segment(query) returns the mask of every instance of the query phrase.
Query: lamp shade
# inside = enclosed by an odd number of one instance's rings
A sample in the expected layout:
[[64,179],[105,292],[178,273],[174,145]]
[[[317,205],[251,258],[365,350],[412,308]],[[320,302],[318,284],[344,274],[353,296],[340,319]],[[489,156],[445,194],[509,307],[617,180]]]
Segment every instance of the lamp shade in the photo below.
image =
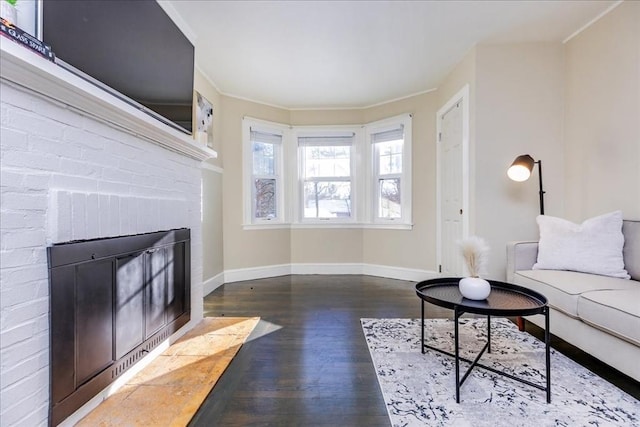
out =
[[535,163],[534,159],[530,155],[526,154],[517,157],[509,168],[507,172],[508,177],[514,181],[520,182],[525,181],[530,177],[533,167]]

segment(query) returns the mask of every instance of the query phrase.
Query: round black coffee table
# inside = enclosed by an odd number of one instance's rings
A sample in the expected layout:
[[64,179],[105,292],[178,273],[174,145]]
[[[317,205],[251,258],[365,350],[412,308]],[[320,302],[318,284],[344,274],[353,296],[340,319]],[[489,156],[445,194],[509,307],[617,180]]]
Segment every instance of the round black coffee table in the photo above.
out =
[[[422,354],[427,349],[431,349],[455,358],[456,374],[456,402],[460,403],[460,388],[474,367],[479,367],[539,389],[546,391],[547,403],[551,401],[550,388],[550,346],[549,323],[549,310],[546,297],[539,293],[524,287],[502,282],[490,280],[491,292],[486,300],[471,300],[463,297],[459,290],[458,285],[460,278],[439,278],[416,283],[416,292],[421,301],[422,333]],[[540,314],[545,315],[546,383],[546,387],[478,363],[485,351],[491,354],[491,341],[490,324],[491,316],[505,317],[510,316],[526,316]],[[454,328],[455,354],[431,346],[425,343],[424,325],[425,315],[425,302],[454,310]],[[487,316],[487,342],[473,361],[459,356],[458,320],[463,313],[471,313]],[[460,359],[471,364],[461,380],[459,365]]]

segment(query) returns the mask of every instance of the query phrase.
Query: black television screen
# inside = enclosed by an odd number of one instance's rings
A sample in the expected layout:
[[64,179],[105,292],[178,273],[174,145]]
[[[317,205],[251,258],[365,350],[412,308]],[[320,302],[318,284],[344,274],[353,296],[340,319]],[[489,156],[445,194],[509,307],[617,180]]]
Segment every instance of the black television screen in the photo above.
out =
[[96,0],[88,1],[66,0],[42,0],[42,40],[49,45],[63,66],[69,65],[132,100],[147,108],[141,108],[166,123],[187,133],[192,133],[192,114],[194,67],[194,48],[192,44],[155,0]]

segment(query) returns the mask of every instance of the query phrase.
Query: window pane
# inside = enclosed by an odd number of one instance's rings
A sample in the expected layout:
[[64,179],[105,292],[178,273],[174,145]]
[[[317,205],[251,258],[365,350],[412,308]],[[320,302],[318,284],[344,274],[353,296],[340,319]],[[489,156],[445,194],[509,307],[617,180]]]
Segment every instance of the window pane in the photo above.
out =
[[323,177],[346,177],[350,176],[350,156],[351,146],[303,146],[305,165],[304,173],[306,178]]
[[277,214],[276,207],[276,179],[255,179],[254,183],[255,187],[255,218],[276,218]]
[[401,193],[400,180],[398,177],[393,179],[379,179],[379,193],[378,198],[379,202],[378,215],[381,218],[401,218]]
[[403,140],[397,140],[395,141],[390,141],[377,144],[378,160],[378,169],[380,175],[402,173],[402,158]]
[[274,144],[259,142],[253,142],[253,175],[275,175],[275,146]]
[[306,181],[304,184],[304,218],[347,218],[351,217],[351,202],[350,197],[351,183],[339,181],[335,182],[327,181]]

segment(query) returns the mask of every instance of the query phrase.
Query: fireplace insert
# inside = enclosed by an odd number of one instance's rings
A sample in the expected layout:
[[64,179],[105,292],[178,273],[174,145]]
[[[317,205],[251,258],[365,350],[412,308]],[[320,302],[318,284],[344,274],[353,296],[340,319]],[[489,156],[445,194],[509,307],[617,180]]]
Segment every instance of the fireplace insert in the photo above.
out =
[[140,359],[190,320],[190,229],[177,229],[137,235],[69,242],[50,246],[48,252],[50,297],[50,424],[57,425],[115,380]]

